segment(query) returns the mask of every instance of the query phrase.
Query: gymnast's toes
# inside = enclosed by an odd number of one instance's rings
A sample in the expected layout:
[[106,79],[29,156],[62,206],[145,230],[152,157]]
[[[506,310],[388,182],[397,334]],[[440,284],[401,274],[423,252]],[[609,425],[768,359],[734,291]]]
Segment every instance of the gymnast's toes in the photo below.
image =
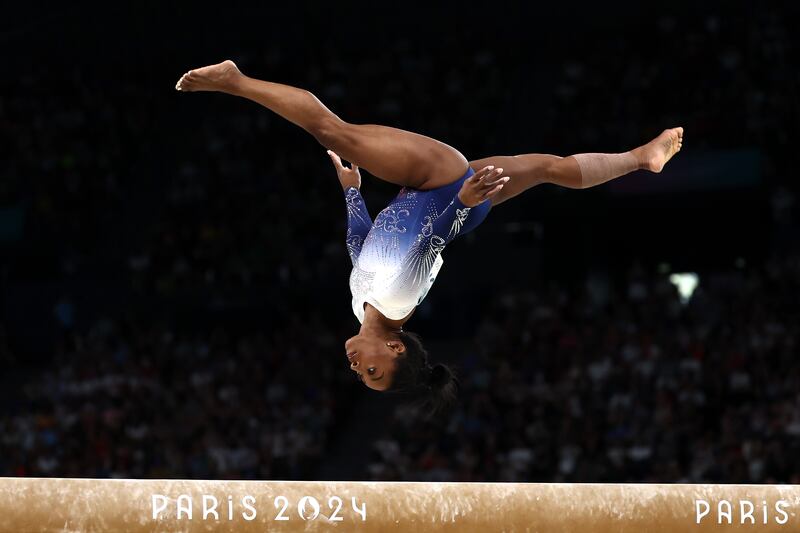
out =
[[658,173],[661,172],[666,163],[681,149],[682,145],[683,127],[678,127],[664,130],[660,135],[644,146],[644,159],[648,170]]
[[238,78],[241,77],[241,73],[235,63],[231,60],[227,60],[217,64],[191,70],[182,76],[176,85],[176,89],[180,91],[224,91],[230,89]]

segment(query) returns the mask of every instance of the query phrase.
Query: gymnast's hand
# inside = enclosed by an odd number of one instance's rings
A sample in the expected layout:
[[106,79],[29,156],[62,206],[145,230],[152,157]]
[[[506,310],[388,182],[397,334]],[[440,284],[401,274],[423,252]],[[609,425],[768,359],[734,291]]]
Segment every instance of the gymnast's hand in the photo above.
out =
[[351,164],[351,168],[347,168],[343,165],[340,157],[334,152],[328,149],[327,153],[331,158],[336,169],[339,180],[344,190],[350,187],[355,187],[356,189],[360,189],[361,179],[359,168],[356,164]]
[[466,207],[474,207],[498,193],[510,178],[509,176],[499,177],[503,171],[502,167],[496,169],[492,166],[487,166],[482,169],[469,178],[465,180],[458,194],[459,199]]

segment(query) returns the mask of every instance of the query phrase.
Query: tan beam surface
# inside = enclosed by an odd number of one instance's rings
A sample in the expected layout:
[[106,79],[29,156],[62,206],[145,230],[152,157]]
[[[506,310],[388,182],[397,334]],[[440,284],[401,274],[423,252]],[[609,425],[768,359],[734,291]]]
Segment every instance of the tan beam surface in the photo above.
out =
[[165,531],[176,532],[217,531],[247,532],[284,531],[317,531],[368,532],[409,531],[416,533],[445,531],[472,532],[636,532],[725,531],[800,532],[800,485],[707,485],[605,484],[416,483],[139,480],[0,478],[0,532],[75,532],[114,531],[135,532]]

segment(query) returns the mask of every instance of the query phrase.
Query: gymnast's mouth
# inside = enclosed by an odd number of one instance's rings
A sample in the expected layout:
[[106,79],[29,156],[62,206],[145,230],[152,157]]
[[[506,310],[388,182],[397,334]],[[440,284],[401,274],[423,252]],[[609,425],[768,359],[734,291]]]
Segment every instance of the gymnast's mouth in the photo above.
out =
[[357,353],[358,352],[351,352],[346,355],[348,360],[348,361],[353,362],[354,358]]

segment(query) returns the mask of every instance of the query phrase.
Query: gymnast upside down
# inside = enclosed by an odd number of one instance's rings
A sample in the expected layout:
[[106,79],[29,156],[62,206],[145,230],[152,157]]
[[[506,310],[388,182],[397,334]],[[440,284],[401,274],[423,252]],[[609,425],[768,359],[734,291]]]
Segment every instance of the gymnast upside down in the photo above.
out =
[[[547,182],[574,189],[593,187],[641,168],[657,173],[682,147],[683,127],[667,129],[649,143],[622,154],[587,153],[564,157],[542,154],[488,157],[469,162],[458,150],[433,138],[386,126],[353,124],[343,121],[307,90],[246,77],[230,59],[221,63],[189,71],[175,84],[178,91],[215,91],[251,99],[307,131],[328,150],[344,192],[348,217],[346,244],[353,266],[350,278],[353,311],[361,324],[359,334],[346,340],[345,347],[351,370],[372,390],[420,393],[434,411],[453,403],[458,383],[450,368],[441,364],[431,365],[418,335],[402,329],[433,283],[443,262],[441,252],[448,243],[478,226],[493,207],[537,185]],[[359,168],[365,168],[376,177],[403,187],[395,198],[372,222],[360,192],[361,179]],[[350,168],[342,164],[341,157],[352,163]]]

